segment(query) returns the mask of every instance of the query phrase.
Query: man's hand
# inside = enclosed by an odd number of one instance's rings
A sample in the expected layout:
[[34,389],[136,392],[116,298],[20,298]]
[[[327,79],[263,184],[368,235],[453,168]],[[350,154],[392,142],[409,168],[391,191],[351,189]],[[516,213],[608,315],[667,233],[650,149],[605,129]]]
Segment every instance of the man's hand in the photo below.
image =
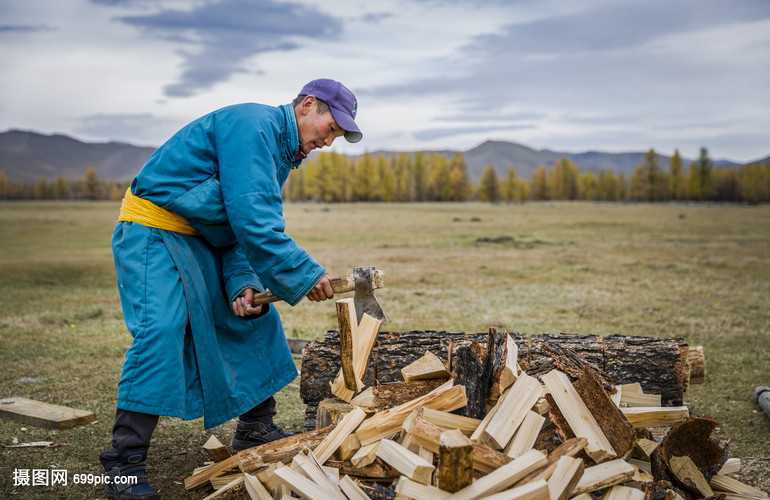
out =
[[253,298],[255,290],[251,288],[247,288],[232,302],[232,309],[235,314],[240,317],[245,317],[260,314],[262,310],[262,305],[252,306]]
[[334,292],[329,281],[328,273],[321,279],[307,295],[307,297],[309,300],[318,302],[333,298],[334,296]]

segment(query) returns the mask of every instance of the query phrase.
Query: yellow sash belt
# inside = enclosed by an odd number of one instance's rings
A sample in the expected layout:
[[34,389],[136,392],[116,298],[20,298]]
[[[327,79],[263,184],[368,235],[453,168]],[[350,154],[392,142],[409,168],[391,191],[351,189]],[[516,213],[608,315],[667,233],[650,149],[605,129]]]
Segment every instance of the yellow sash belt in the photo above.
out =
[[182,217],[170,211],[164,209],[156,205],[150,201],[133,195],[129,186],[122,201],[118,221],[129,221],[138,223],[145,226],[167,230],[186,235],[198,235],[194,228]]

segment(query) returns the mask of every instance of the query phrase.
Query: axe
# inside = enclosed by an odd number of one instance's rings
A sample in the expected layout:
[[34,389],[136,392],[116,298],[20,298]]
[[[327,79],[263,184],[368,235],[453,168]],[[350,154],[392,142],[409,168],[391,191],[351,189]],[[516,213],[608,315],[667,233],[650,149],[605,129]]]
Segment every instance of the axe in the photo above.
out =
[[[362,319],[364,312],[379,320],[386,321],[387,319],[375,295],[373,290],[384,287],[383,272],[371,266],[355,267],[353,274],[331,279],[330,284],[335,294],[339,294],[354,291],[354,301],[357,318]],[[268,290],[254,295],[252,303],[254,306],[261,305],[281,300]]]

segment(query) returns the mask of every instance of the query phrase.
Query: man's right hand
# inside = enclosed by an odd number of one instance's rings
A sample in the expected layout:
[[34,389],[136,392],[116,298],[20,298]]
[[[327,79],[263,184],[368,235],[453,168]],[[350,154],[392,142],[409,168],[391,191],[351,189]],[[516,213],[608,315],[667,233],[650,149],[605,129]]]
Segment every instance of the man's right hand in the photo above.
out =
[[334,292],[329,281],[329,277],[328,274],[321,279],[307,295],[307,298],[312,301],[318,302],[333,298],[334,296]]

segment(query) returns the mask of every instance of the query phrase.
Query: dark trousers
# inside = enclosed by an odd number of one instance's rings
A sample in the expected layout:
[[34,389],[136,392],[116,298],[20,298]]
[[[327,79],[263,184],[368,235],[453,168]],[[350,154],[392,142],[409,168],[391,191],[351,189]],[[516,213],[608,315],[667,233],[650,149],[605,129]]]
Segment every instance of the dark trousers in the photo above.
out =
[[[113,430],[112,448],[100,454],[100,460],[105,470],[109,470],[120,462],[120,458],[127,451],[149,448],[151,436],[158,422],[158,416],[121,409],[117,409],[115,422]],[[259,421],[270,424],[275,414],[275,399],[270,397],[239,417],[243,422],[254,422]]]

